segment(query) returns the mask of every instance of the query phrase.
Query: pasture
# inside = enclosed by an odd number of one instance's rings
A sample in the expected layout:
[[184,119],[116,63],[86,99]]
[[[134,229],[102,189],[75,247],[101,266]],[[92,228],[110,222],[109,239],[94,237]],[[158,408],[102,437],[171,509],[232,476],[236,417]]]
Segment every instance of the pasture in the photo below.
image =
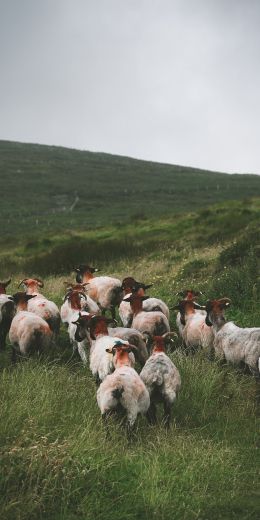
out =
[[[259,382],[242,370],[227,364],[223,366],[209,358],[206,351],[187,356],[179,339],[170,355],[181,372],[182,387],[173,411],[174,420],[168,432],[161,423],[151,427],[144,418],[139,418],[135,435],[129,443],[121,420],[109,419],[110,437],[106,437],[96,402],[96,386],[88,369],[83,367],[80,358],[72,354],[66,331],[63,327],[57,345],[40,357],[35,356],[14,366],[10,362],[10,345],[0,356],[1,365],[0,480],[1,485],[0,512],[2,520],[27,519],[69,520],[150,519],[174,520],[207,519],[258,519],[260,514],[259,477]],[[9,248],[2,247],[0,258],[1,277],[12,275],[11,293],[16,292],[18,283],[25,275],[43,276],[45,281],[44,293],[60,306],[64,290],[63,282],[73,277],[71,269],[75,262],[87,261],[101,268],[102,274],[115,275],[121,279],[130,274],[147,283],[155,283],[148,293],[163,299],[171,306],[178,300],[175,293],[190,286],[203,291],[200,302],[215,296],[229,296],[233,301],[227,316],[241,326],[259,326],[259,227],[260,207],[258,198],[241,202],[223,203],[193,213],[148,221],[144,219],[123,226],[100,228],[95,231],[72,231],[68,234],[40,234],[29,243],[27,239]],[[175,312],[171,311],[171,328],[176,331]]]

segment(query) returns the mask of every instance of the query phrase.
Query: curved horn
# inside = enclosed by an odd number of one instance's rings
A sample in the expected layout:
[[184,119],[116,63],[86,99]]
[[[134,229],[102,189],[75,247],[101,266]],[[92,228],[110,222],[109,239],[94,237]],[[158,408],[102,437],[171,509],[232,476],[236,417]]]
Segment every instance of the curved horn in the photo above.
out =
[[162,336],[164,339],[174,337],[178,337],[178,334],[173,331],[169,331],[171,332],[167,332],[162,335]]
[[22,284],[26,282],[28,279],[29,278],[23,278],[25,279],[21,280],[18,286],[18,288],[20,288]]

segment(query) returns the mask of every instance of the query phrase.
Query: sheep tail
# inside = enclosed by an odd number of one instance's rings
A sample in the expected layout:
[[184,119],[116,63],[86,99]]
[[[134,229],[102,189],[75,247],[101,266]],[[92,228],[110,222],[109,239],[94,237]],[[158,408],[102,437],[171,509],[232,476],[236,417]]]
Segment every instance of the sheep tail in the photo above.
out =
[[116,399],[120,399],[124,391],[124,387],[122,386],[117,388],[113,390],[112,391],[112,396]]

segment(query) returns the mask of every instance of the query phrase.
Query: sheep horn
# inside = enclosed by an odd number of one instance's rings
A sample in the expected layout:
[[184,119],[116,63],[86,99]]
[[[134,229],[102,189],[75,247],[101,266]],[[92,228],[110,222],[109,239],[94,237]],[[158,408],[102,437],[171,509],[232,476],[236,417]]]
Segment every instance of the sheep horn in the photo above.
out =
[[21,280],[18,286],[18,288],[20,288],[22,284],[26,282],[28,279],[29,278],[23,278],[25,279]]
[[172,331],[171,332],[167,332],[162,335],[162,336],[164,339],[174,337],[178,337],[177,333],[176,333]]

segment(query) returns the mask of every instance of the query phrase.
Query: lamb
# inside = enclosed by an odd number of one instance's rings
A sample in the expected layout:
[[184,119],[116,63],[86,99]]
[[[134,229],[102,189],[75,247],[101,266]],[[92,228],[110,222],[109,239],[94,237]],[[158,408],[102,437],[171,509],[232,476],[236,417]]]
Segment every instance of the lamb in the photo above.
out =
[[24,285],[26,289],[26,293],[29,295],[35,295],[36,297],[28,302],[28,311],[34,313],[44,319],[49,325],[54,334],[56,335],[59,333],[60,325],[61,320],[59,310],[56,304],[45,297],[39,293],[39,288],[42,288],[44,286],[43,281],[37,278],[25,278],[20,282],[19,286]]
[[[194,300],[196,300],[198,296],[202,295],[202,291],[195,291],[192,289],[186,289],[188,290],[181,291],[177,293],[178,296],[182,296],[184,300],[196,301]],[[180,336],[183,337],[183,332],[184,326],[181,321],[181,316],[180,311],[177,315],[176,320],[176,324],[178,328]],[[202,314],[206,317],[206,313],[204,309],[196,309],[195,312]]]
[[171,408],[174,401],[181,386],[181,378],[178,370],[172,361],[165,353],[166,341],[172,335],[177,335],[174,333],[167,333],[162,336],[153,336],[153,348],[150,356],[142,370],[140,376],[147,388],[150,396],[151,404],[148,413],[148,418],[152,424],[156,422],[156,402],[162,402],[164,407],[164,418],[165,426],[169,428],[171,416]]
[[32,295],[28,295],[23,292],[18,292],[13,296],[13,300],[16,307],[16,314],[12,321],[9,333],[9,337],[13,350],[13,361],[15,361],[17,352],[18,352],[23,356],[27,356],[36,351],[41,352],[51,345],[52,337],[52,333],[48,324],[45,320],[33,313],[27,310],[28,302],[36,296]]
[[97,392],[97,400],[103,420],[112,412],[118,410],[120,406],[126,411],[128,432],[132,429],[139,413],[144,414],[148,411],[150,403],[149,393],[140,377],[131,365],[129,353],[133,351],[134,347],[128,344],[123,344],[119,342],[113,346],[108,347],[106,350],[109,355],[113,356],[113,363],[115,370],[112,374],[108,375],[101,384]]
[[98,269],[89,266],[85,264],[81,264],[73,269],[77,272],[76,279],[77,283],[87,283],[86,290],[88,294],[99,306],[103,314],[105,314],[106,310],[110,311],[113,319],[115,319],[115,308],[120,304],[123,295],[121,285],[121,281],[118,279],[106,276],[100,276],[94,278],[93,273],[98,271]]
[[192,351],[200,346],[204,348],[211,348],[213,344],[213,333],[212,331],[205,322],[205,315],[200,313],[196,312],[196,310],[205,310],[205,306],[204,308],[192,300],[182,300],[173,309],[180,311],[180,318],[181,324],[183,328],[182,334],[183,340],[187,348],[191,349]]
[[[118,337],[112,337],[108,335],[108,331],[107,324],[114,320],[98,315],[93,315],[83,316],[80,314],[77,320],[74,322],[77,327],[75,335],[76,341],[80,342],[89,337],[91,346],[90,351],[90,369],[97,383],[104,380],[106,376],[112,372],[114,368],[113,364],[112,357],[107,351],[106,349],[115,345],[117,341],[127,344],[127,342]],[[131,355],[131,360],[133,366],[136,359]]]
[[0,282],[0,351],[4,349],[6,344],[6,337],[10,327],[14,314],[14,304],[13,300],[11,296],[6,294],[6,287],[11,283],[11,278],[5,282]]
[[86,311],[90,313],[94,313],[99,314],[100,310],[98,306],[84,291],[84,284],[78,284],[71,287],[71,288],[66,294],[64,298],[60,313],[62,322],[68,325],[75,317],[75,311],[79,311],[81,310]]
[[162,335],[167,332],[170,332],[170,328],[169,323],[165,315],[160,311],[145,312],[142,307],[142,302],[150,296],[141,296],[136,293],[133,293],[129,296],[124,298],[124,302],[125,301],[130,303],[133,315],[132,327],[138,330],[142,333],[146,332],[150,334],[151,336],[156,335]]
[[[124,292],[124,297],[129,297],[131,293],[136,293],[141,296],[145,296],[145,290],[153,286],[153,284],[146,285],[140,282],[137,282],[133,277],[128,277],[123,280],[122,284],[122,288]],[[154,311],[160,311],[164,313],[169,321],[169,309],[167,305],[161,300],[157,298],[149,298],[143,302],[143,310],[147,312]],[[119,306],[119,315],[124,326],[126,327],[130,327],[132,322],[133,317],[133,313],[130,304],[123,299]]]
[[224,316],[224,311],[231,305],[231,300],[227,298],[222,298],[220,299],[207,301],[206,306],[207,315],[206,320],[207,325],[213,329],[214,339],[214,344],[215,353],[217,358],[223,359],[236,365],[243,363],[248,366],[252,373],[259,376],[260,370],[260,328],[242,328],[237,326],[232,322],[227,322]]

